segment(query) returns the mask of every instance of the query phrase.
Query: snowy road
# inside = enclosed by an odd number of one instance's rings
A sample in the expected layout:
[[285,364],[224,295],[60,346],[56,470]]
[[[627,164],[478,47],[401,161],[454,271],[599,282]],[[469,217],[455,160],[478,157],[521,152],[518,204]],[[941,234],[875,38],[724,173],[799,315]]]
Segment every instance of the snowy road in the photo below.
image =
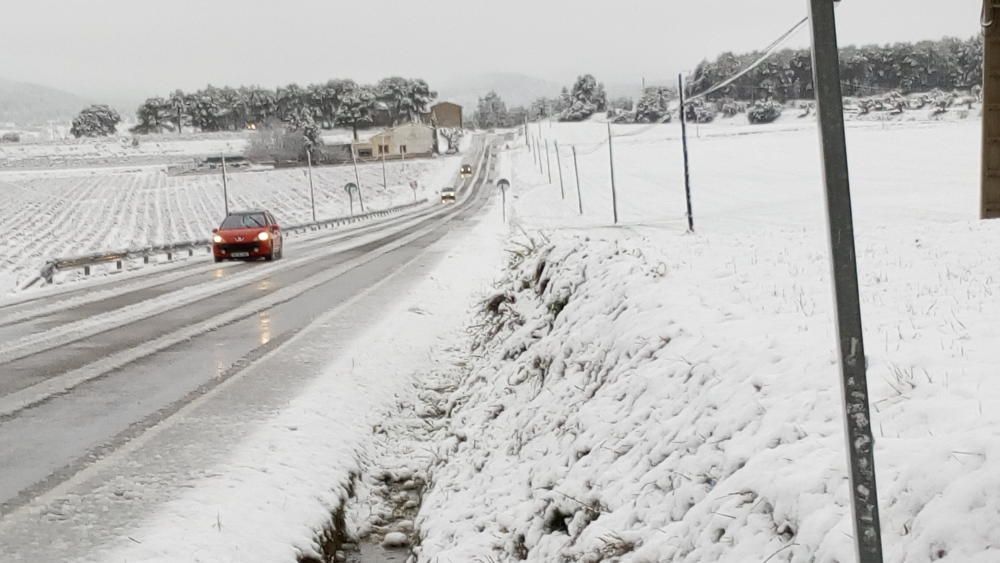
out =
[[[285,259],[274,263],[222,264],[199,261],[165,272],[0,307],[0,447],[5,453],[0,465],[0,560],[24,558],[28,546],[42,547],[51,530],[39,524],[32,507],[44,506],[46,494],[100,471],[103,460],[127,445],[135,448],[147,431],[266,358],[324,314],[337,309],[344,342],[379,314],[379,303],[370,303],[374,289],[412,264],[431,245],[443,239],[455,226],[476,217],[491,193],[482,188],[492,163],[479,141],[466,162],[479,163],[478,173],[461,184],[468,197],[457,206],[430,206],[383,222],[289,244]],[[282,406],[309,377],[299,373],[295,377],[264,383],[266,390],[235,387],[227,392],[229,410],[267,413]],[[211,424],[188,430],[193,433],[221,434]],[[198,471],[197,462],[183,470]],[[89,482],[88,487],[99,488],[103,483]],[[398,284],[413,276],[402,275]]]

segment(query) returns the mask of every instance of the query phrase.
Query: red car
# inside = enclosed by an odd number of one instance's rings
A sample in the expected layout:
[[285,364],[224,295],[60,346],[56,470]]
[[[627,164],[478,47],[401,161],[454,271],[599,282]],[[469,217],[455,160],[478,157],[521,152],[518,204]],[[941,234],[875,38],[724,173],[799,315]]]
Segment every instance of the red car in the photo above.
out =
[[268,261],[281,258],[283,251],[283,238],[280,227],[272,214],[262,210],[231,212],[218,228],[213,230],[213,254],[216,262],[231,259],[254,259],[263,258]]

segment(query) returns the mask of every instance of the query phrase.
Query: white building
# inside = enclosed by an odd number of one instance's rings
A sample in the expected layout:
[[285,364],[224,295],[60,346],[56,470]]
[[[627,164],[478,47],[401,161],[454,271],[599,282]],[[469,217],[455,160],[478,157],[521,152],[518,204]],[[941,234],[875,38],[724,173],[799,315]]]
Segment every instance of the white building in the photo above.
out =
[[425,156],[434,153],[435,131],[433,127],[419,123],[407,123],[378,133],[368,140],[352,143],[356,154],[360,158],[380,158],[384,155],[388,158],[399,158],[403,155],[410,156]]

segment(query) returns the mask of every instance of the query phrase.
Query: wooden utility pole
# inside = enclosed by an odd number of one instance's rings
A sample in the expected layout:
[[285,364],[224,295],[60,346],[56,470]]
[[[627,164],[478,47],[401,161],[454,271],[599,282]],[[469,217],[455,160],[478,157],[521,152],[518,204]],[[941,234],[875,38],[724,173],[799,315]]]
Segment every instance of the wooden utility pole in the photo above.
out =
[[984,65],[982,99],[983,108],[982,115],[983,120],[981,206],[980,214],[982,219],[991,219],[1000,218],[1000,20],[1000,8],[995,0],[984,0],[984,8],[982,21],[984,37]]
[[866,362],[859,297],[859,285],[857,267],[839,65],[839,56],[834,9],[837,0],[809,0],[812,31],[812,50],[814,81],[824,174],[834,295],[835,299],[839,357],[847,455],[855,549],[857,563],[883,563],[879,512],[869,394],[867,385]]

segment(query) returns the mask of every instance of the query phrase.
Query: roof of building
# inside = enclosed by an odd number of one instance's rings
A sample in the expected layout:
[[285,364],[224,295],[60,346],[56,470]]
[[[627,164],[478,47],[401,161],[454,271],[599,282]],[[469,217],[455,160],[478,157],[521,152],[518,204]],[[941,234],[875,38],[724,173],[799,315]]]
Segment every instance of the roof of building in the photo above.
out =
[[441,101],[432,105],[431,108],[432,109],[436,107],[446,105],[453,106],[457,107],[461,109],[462,107],[461,105],[454,102],[446,101]]

